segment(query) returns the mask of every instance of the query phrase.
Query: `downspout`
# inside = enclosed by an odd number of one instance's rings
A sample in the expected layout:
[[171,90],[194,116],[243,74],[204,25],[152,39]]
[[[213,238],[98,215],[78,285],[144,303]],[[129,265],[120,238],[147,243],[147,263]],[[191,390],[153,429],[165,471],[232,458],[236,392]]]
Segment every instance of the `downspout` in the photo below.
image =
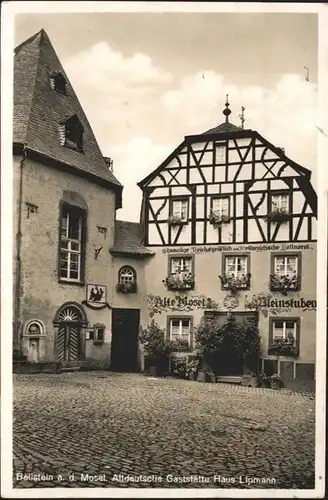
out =
[[20,355],[22,354],[20,351],[21,347],[20,336],[20,328],[21,324],[20,317],[20,302],[21,280],[21,253],[22,231],[22,206],[23,184],[23,171],[24,163],[26,159],[27,155],[27,151],[26,144],[24,144],[23,149],[23,156],[20,162],[19,187],[18,200],[18,218],[17,222],[16,245],[16,275],[15,292],[14,315],[15,329],[14,336],[14,349],[18,350]]

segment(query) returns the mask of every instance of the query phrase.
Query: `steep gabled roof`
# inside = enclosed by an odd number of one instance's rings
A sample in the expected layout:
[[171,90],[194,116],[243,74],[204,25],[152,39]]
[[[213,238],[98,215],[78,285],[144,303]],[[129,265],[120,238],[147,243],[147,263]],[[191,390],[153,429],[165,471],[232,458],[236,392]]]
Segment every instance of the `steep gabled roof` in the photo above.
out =
[[[23,144],[30,150],[38,153],[42,156],[72,166],[72,174],[81,172],[88,175],[90,179],[105,181],[109,188],[114,190],[121,196],[122,186],[106,165],[90,125],[77,97],[46,33],[43,29],[15,48],[14,67],[14,109],[13,140],[15,144]],[[58,125],[74,114],[76,114],[83,127],[83,152],[79,152],[60,145]],[[65,94],[53,90],[50,84],[50,77],[55,73],[61,73],[66,80],[66,90]]]
[[216,134],[234,132],[238,131],[242,131],[243,129],[229,122],[224,122],[219,125],[211,129],[210,129],[202,134],[200,135]]
[[139,223],[117,220],[115,222],[115,234],[114,245],[109,251],[114,255],[127,255],[143,257],[154,255],[149,249],[142,245],[142,241],[143,237],[141,224]]
[[242,138],[252,138],[257,139],[263,143],[268,149],[270,149],[276,153],[278,157],[287,162],[299,175],[307,177],[309,180],[311,177],[311,171],[295,162],[288,157],[281,148],[275,146],[257,132],[250,129],[244,129],[236,126],[228,122],[225,122],[204,133],[196,135],[185,136],[184,140],[160,165],[143,179],[136,184],[142,189],[164,169],[179,153],[186,145],[194,143],[203,142],[210,140],[222,140]]

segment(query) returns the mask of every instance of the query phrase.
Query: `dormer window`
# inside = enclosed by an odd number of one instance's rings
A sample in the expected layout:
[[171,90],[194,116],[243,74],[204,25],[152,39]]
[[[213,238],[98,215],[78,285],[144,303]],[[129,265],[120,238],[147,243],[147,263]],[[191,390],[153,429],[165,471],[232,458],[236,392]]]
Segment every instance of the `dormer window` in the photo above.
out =
[[50,84],[52,89],[64,94],[66,93],[66,80],[64,76],[60,72],[58,73],[53,73],[50,78]]
[[82,125],[76,114],[65,121],[61,123],[59,128],[60,138],[61,145],[65,146],[69,148],[74,149],[80,152],[84,151],[83,150],[83,134],[84,130]]

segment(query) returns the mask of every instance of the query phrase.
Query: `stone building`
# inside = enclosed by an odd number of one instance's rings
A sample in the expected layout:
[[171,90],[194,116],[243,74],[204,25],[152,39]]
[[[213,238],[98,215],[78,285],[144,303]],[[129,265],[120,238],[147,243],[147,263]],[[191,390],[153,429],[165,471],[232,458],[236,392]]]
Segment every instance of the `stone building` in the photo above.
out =
[[[116,211],[122,204],[122,186],[112,173],[110,159],[103,158],[89,123],[46,33],[42,30],[15,49],[14,64],[14,120],[13,141],[14,215],[14,336],[13,341],[14,355],[35,362],[59,362],[64,366],[77,365],[82,361],[108,367],[110,363],[111,325],[113,298],[116,294],[114,257],[108,250],[114,246],[115,231],[120,235],[125,228],[120,223],[115,227]],[[135,252],[143,252],[147,255],[149,251],[140,246]]]
[[[314,378],[316,319],[316,223],[317,201],[311,182],[311,172],[288,158],[283,150],[270,143],[256,131],[243,129],[229,122],[230,109],[227,101],[222,124],[198,135],[187,136],[162,164],[139,183],[143,196],[140,223],[116,220],[116,212],[122,205],[122,186],[112,173],[112,160],[103,157],[93,133],[66,74],[45,32],[41,31],[16,48],[14,82],[14,339],[14,356],[39,364],[59,363],[64,368],[86,364],[122,371],[137,371],[143,368],[144,359],[138,339],[139,329],[153,319],[164,329],[168,338],[184,340],[185,351],[176,355],[190,355],[196,346],[192,330],[206,313],[224,323],[229,313],[241,318],[252,318],[258,325],[261,337],[261,369],[279,373],[286,379]],[[277,340],[293,337],[293,354],[278,356],[271,351]],[[230,358],[220,368],[222,375],[241,375],[240,359]]]

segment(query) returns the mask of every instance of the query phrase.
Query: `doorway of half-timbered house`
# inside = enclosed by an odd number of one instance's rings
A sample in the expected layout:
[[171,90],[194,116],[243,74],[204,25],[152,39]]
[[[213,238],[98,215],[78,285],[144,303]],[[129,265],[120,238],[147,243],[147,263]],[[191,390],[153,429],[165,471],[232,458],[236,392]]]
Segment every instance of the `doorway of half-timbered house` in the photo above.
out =
[[[213,358],[213,364],[212,368],[216,375],[221,376],[239,376],[243,375],[247,364],[244,353],[236,349],[233,337],[233,334],[224,344],[221,351],[218,351]],[[255,326],[258,324],[258,318],[257,313],[251,312],[235,312],[232,313],[238,322],[244,320]],[[204,315],[214,318],[219,325],[222,326],[227,322],[229,317],[227,313],[223,312],[211,312]]]

